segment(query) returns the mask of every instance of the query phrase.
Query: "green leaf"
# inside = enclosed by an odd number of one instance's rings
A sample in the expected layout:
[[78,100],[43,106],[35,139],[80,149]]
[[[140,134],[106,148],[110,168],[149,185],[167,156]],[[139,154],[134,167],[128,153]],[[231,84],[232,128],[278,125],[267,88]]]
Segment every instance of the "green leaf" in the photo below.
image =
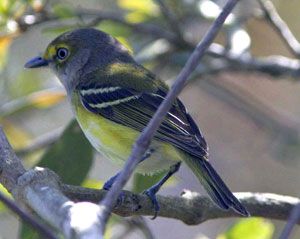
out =
[[50,168],[58,174],[63,182],[69,184],[73,184],[78,185],[82,183],[86,177],[92,164],[93,158],[93,149],[92,147],[84,135],[77,122],[78,121],[73,120],[67,127],[63,133],[61,137],[53,146],[49,148],[43,156],[41,160],[38,164],[38,166]]
[[42,238],[40,234],[29,225],[25,223],[22,223],[22,225],[20,231],[20,238],[25,239],[40,239]]
[[55,15],[60,18],[67,18],[74,17],[75,13],[74,13],[73,9],[71,9],[68,5],[60,3],[56,4],[55,4],[52,9]]
[[156,18],[159,14],[159,7],[152,1],[154,0],[142,0],[144,1],[138,0],[118,0],[117,3],[119,7],[128,11],[128,13],[126,16],[126,20],[132,23],[138,23],[143,22],[154,16]]
[[[0,190],[3,195],[10,198],[11,200],[12,198],[11,194],[7,191],[7,190],[1,183],[0,185]],[[4,210],[5,212],[7,207],[1,202],[0,203],[0,213],[4,212]]]
[[271,239],[274,231],[274,225],[269,221],[262,218],[250,218],[248,219],[243,219],[231,227],[228,231],[223,234],[218,236],[217,239],[241,239],[239,238],[248,239]]
[[166,173],[166,171],[164,171],[153,175],[149,175],[135,174],[133,180],[133,191],[137,193],[143,192],[145,190],[152,186],[160,180]]
[[8,91],[10,95],[14,98],[22,97],[34,92],[40,90],[42,83],[42,77],[39,76],[39,72],[37,71],[22,71],[22,73],[18,74],[17,77],[9,81],[8,87]]

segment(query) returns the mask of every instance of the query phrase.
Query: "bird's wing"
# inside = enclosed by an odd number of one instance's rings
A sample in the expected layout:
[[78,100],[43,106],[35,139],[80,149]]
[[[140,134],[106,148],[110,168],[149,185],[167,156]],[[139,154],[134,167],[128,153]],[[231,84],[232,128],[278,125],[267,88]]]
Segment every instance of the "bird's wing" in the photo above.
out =
[[[134,129],[141,132],[146,126],[161,103],[165,99],[166,94],[163,90],[159,89],[155,93],[139,92],[132,89],[119,87],[120,86],[104,85],[98,86],[95,84],[90,84],[88,85],[82,86],[78,89],[83,106],[88,110],[96,114],[100,114],[102,116],[115,122]],[[185,107],[178,98],[170,109],[156,133],[154,137],[159,140],[171,143],[173,145],[194,156],[202,158],[207,156],[207,145],[204,138],[191,116],[187,113]]]

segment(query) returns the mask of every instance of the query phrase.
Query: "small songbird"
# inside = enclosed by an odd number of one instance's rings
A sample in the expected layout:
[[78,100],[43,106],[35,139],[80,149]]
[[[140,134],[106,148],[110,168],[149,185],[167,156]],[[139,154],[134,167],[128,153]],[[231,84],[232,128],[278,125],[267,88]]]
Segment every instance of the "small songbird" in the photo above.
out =
[[[33,58],[25,64],[25,68],[34,68],[48,66],[53,70],[65,88],[74,113],[78,122],[84,133],[94,148],[108,158],[118,163],[123,164],[129,156],[133,145],[140,133],[146,126],[165,97],[169,89],[167,85],[148,70],[136,62],[126,48],[111,36],[101,31],[90,28],[83,28],[67,32],[59,36],[49,44],[43,56]],[[197,177],[215,203],[221,208],[227,210],[231,208],[245,216],[249,216],[248,211],[231,192],[208,161],[208,149],[207,144],[201,132],[181,101],[176,99],[156,133],[149,148],[140,161],[137,169],[137,173],[148,174],[155,173],[165,170],[169,170],[167,174],[156,184],[145,191],[153,204],[156,215],[159,210],[159,206],[156,197],[156,193],[167,179],[179,169],[181,160],[185,162]],[[104,184],[104,189],[109,190],[118,176],[118,173]]]

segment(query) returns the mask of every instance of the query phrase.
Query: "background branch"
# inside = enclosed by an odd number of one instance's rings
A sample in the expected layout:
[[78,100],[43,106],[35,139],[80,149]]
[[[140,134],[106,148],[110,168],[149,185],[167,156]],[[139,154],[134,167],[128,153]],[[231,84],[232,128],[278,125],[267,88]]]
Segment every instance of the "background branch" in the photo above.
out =
[[286,23],[282,20],[280,16],[277,12],[276,9],[273,4],[270,0],[258,0],[259,3],[263,11],[264,11],[265,17],[270,24],[275,29],[286,44],[293,55],[294,54],[298,59],[300,56],[300,45],[296,38],[290,30]]

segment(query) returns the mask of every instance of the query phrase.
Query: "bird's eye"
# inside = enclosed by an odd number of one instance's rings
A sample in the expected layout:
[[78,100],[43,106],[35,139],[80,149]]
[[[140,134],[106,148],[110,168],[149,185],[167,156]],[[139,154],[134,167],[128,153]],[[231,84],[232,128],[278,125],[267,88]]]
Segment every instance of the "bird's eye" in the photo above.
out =
[[58,48],[56,54],[58,59],[62,60],[66,58],[68,55],[68,49],[64,48]]

